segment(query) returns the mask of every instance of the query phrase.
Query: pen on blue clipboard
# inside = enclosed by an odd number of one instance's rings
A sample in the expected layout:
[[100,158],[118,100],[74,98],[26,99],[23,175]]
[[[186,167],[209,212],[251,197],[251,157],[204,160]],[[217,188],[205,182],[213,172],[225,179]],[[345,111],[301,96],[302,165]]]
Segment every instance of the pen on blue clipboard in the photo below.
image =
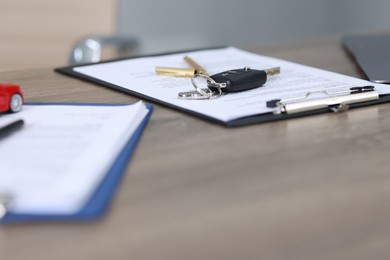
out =
[[24,123],[25,122],[21,119],[16,120],[0,128],[0,139],[4,138],[19,130],[23,127]]
[[[17,120],[12,122],[0,128],[0,140],[6,137],[19,130],[23,127],[24,123],[23,119],[19,119]],[[0,221],[5,216],[9,208],[9,205],[12,199],[12,198],[8,193],[3,191],[0,188]]]
[[0,189],[0,221],[4,218],[8,211],[10,210],[11,206],[10,206],[13,199],[13,197],[7,192]]

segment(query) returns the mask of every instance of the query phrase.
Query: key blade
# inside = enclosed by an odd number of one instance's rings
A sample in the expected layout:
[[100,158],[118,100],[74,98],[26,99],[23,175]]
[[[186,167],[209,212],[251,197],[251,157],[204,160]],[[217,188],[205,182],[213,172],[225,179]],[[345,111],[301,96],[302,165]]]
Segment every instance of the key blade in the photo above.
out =
[[198,72],[194,69],[177,68],[167,67],[156,67],[155,69],[155,73],[160,76],[165,76],[184,77],[191,77],[197,73]]
[[196,69],[197,73],[201,74],[209,76],[207,75],[209,75],[206,70],[191,58],[187,56],[186,55],[183,59],[190,65],[194,68]]
[[280,67],[275,67],[273,68],[265,69],[264,71],[266,72],[267,76],[273,76],[279,74],[280,74]]

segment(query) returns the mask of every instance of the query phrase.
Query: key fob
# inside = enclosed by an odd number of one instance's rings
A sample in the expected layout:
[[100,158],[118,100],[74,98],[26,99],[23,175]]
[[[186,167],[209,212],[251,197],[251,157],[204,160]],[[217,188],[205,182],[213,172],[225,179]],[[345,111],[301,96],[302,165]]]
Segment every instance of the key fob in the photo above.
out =
[[[223,72],[210,76],[215,82],[220,83],[225,83],[226,87],[220,89],[224,92],[234,92],[243,91],[263,86],[267,80],[267,73],[263,70],[256,70],[245,67],[247,68],[231,70]],[[212,85],[208,87],[213,88]]]

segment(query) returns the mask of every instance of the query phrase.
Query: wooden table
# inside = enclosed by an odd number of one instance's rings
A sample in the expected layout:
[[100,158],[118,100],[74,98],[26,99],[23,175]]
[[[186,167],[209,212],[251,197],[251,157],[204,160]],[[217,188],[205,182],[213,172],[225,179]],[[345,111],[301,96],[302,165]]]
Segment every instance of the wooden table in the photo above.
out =
[[[83,223],[30,223],[0,227],[0,260],[27,259],[31,260],[100,259],[165,259],[172,260],[229,259],[236,260],[259,259],[275,260],[370,259],[390,259],[390,103],[337,114],[326,114],[277,122],[230,129],[157,105],[148,125],[127,168],[126,173],[107,214],[98,221]],[[27,101],[118,102],[134,102],[136,98],[91,84],[57,74],[49,69],[10,72],[1,74],[0,79],[22,85]],[[362,76],[341,46],[339,37],[324,38],[262,47],[246,47],[252,51],[354,76]]]

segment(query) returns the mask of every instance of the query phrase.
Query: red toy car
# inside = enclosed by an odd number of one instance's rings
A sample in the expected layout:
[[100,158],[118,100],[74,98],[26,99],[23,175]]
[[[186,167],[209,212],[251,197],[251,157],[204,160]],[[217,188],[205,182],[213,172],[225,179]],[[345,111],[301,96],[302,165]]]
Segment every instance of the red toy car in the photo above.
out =
[[0,83],[0,113],[5,112],[19,112],[22,108],[22,106],[24,102],[24,98],[19,86],[11,83]]

